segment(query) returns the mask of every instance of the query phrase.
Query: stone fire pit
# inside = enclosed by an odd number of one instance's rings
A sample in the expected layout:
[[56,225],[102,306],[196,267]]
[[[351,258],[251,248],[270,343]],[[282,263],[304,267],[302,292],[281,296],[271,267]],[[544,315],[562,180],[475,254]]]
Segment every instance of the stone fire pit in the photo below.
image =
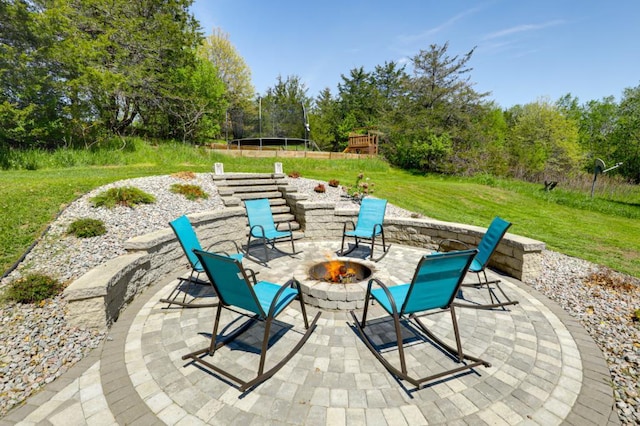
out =
[[386,283],[388,282],[388,275],[385,270],[375,263],[366,260],[343,257],[308,262],[301,266],[295,271],[294,276],[301,284],[301,289],[307,304],[325,309],[347,310],[363,308],[368,281],[372,278],[377,278]]

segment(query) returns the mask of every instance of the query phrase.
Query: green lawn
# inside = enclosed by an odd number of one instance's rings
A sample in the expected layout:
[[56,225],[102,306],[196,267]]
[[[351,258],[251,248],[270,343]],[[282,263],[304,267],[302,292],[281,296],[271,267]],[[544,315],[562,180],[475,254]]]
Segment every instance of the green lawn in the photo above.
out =
[[436,219],[487,226],[493,217],[498,215],[514,223],[509,232],[544,241],[550,249],[608,266],[616,270],[640,277],[640,190],[623,200],[590,199],[588,195],[559,190],[547,193],[541,190],[542,186],[511,181],[468,179],[418,175],[392,168],[378,160],[324,160],[272,158],[233,158],[215,154],[195,152],[187,162],[183,156],[173,160],[166,155],[147,159],[144,164],[130,164],[114,166],[76,167],[27,171],[0,171],[0,270],[6,271],[36,239],[64,206],[87,191],[110,182],[134,177],[164,174],[185,170],[209,172],[214,162],[224,162],[225,172],[271,172],[275,161],[283,162],[284,172],[297,171],[304,177],[322,180],[339,179],[341,184],[353,184],[359,172],[363,172],[375,185],[375,196],[388,199],[391,203]]

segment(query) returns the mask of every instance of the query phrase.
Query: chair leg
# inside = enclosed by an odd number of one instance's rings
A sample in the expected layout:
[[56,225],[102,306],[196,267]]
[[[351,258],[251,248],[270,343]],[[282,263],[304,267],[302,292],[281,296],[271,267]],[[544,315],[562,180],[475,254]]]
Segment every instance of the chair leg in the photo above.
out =
[[268,262],[269,260],[268,249],[267,244],[268,246],[268,242],[267,240],[263,238],[263,242],[265,257],[265,261]]
[[218,304],[218,306],[216,312],[216,316],[214,322],[210,344],[208,354],[212,357],[214,353],[216,348],[217,333],[219,325],[220,315],[221,317],[222,304]]
[[[484,269],[481,271],[484,276],[484,281],[481,280],[480,271],[476,272],[478,280],[478,284],[463,284],[464,287],[474,287],[479,288],[486,286],[489,293],[491,303],[485,304],[461,303],[453,303],[454,306],[468,308],[489,310],[499,308],[501,308],[506,311],[506,306],[517,305],[519,301],[510,299],[500,285],[500,280],[489,280],[486,274],[486,270]],[[500,302],[490,285],[494,284],[505,300],[504,302]]]
[[[216,307],[219,303],[194,303],[194,301],[188,302],[186,300],[186,296],[192,283],[199,281],[200,272],[194,277],[195,270],[192,269],[191,273],[188,279],[179,278],[180,283],[173,289],[167,298],[163,298],[158,301],[169,304],[164,308],[168,308],[172,306],[170,305],[175,305],[186,308]],[[180,287],[181,287],[183,281],[187,281],[186,289],[182,292],[183,294],[182,301],[175,299],[179,298]]]
[[403,340],[400,321],[399,315],[396,312],[393,317],[397,342],[398,351],[399,351],[401,371],[405,376],[407,373],[406,362],[405,358]]
[[385,241],[384,230],[382,230],[381,233],[383,254],[377,258],[374,258],[373,254],[375,243],[375,235],[372,236],[371,251],[369,259],[375,262],[376,262],[382,259],[387,254],[390,247],[390,246],[391,245],[387,246]]
[[272,318],[268,317],[265,321],[265,327],[262,345],[261,349],[261,353],[258,371],[258,376],[262,375],[263,373],[267,350],[268,348],[269,337]]

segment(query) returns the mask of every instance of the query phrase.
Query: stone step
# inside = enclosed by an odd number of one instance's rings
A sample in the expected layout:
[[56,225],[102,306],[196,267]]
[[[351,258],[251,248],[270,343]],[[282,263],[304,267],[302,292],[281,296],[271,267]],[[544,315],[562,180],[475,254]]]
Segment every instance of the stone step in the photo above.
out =
[[280,213],[273,212],[273,216],[274,222],[278,223],[285,222],[291,222],[295,221],[295,216],[292,214],[288,212]]
[[278,187],[275,185],[253,185],[251,186],[233,186],[223,187],[221,188],[230,189],[235,193],[239,193],[262,192],[269,192],[278,191]]
[[287,176],[284,174],[260,173],[226,173],[222,175],[213,175],[213,180],[235,180],[258,179],[283,179]]
[[240,179],[236,180],[228,180],[223,183],[217,183],[221,186],[238,187],[250,186],[265,185],[276,185],[277,181],[273,179]]
[[233,193],[234,197],[238,198],[242,200],[267,198],[271,200],[272,199],[281,198],[282,194],[278,191],[272,192],[264,192],[242,193]]
[[270,203],[271,209],[273,215],[285,213],[290,214],[291,210],[289,206],[285,204],[275,205]]

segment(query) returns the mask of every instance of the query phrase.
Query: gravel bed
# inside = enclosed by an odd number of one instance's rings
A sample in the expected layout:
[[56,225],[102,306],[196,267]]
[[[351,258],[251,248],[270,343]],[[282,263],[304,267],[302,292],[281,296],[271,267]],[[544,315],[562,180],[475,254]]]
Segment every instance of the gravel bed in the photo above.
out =
[[[181,215],[224,208],[210,174],[197,174],[194,179],[186,180],[176,176],[161,176],[124,180],[94,190],[70,204],[53,223],[20,265],[0,283],[0,287],[28,272],[40,271],[52,275],[69,284],[95,266],[125,253],[123,242],[133,237],[168,227],[168,222]],[[623,424],[640,424],[640,401],[638,384],[640,377],[640,328],[631,315],[635,309],[640,309],[639,279],[611,272],[591,263],[550,251],[543,251],[543,273],[531,285],[556,302],[579,320],[603,351],[611,372],[618,413]],[[66,303],[60,296],[37,305],[8,304],[0,307],[0,416],[44,385],[62,374],[94,348],[98,347],[105,337],[105,333],[70,327],[65,320]],[[111,209],[93,207],[89,199],[110,187],[134,186],[155,196],[156,203],[133,208],[119,207]],[[300,192],[308,194],[311,200],[336,202],[339,208],[358,208],[357,204],[344,197],[344,190],[326,185],[326,193],[316,193],[313,189],[320,181],[302,178],[286,180]],[[104,220],[108,233],[102,236],[84,239],[67,236],[66,229],[73,220],[86,217]],[[197,184],[210,196],[205,200],[191,201],[168,190],[173,183]],[[590,284],[588,279],[594,272],[614,276],[617,282],[631,283],[629,288]],[[387,214],[391,216],[421,217],[409,211],[388,204]]]

